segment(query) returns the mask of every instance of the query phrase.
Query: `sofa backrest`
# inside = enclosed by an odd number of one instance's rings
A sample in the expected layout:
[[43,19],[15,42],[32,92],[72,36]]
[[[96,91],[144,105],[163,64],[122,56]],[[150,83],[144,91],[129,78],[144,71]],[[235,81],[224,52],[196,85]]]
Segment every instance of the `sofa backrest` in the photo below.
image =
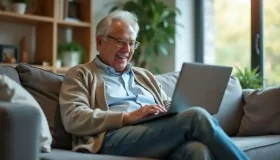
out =
[[[62,124],[59,107],[58,101],[61,84],[63,80],[63,76],[50,72],[31,66],[27,64],[19,64],[15,69],[11,67],[0,67],[0,74],[5,74],[12,78],[19,83],[22,83],[22,85],[38,102],[42,108],[47,118],[52,134],[54,142],[52,148],[71,149],[71,135],[66,132]],[[237,79],[233,77],[231,77],[225,93],[219,113],[215,116],[218,120],[225,132],[230,135],[234,135],[237,133],[240,123],[242,115],[242,110],[241,103],[242,94],[240,85]],[[157,75],[156,77],[162,85],[163,88],[168,96],[172,97],[179,73],[177,72],[171,72],[165,74]]]
[[243,115],[243,106],[244,106],[242,90],[239,80],[235,76],[231,76],[228,83],[219,111],[216,115],[214,115],[218,120],[220,125],[226,133],[230,136],[236,136],[238,132],[241,122]]
[[[228,135],[233,136],[237,134],[241,121],[243,113],[242,106],[243,106],[242,91],[240,84],[238,80],[235,76],[231,76],[230,80],[229,81],[218,113],[213,116],[217,118],[217,121],[218,119],[220,125],[223,129]],[[169,97],[173,98],[172,97],[179,74],[179,72],[172,72],[167,74],[157,75],[156,77],[161,84],[163,89]]]
[[6,75],[13,80],[19,84],[21,84],[18,73],[17,72],[13,67],[9,66],[0,66],[0,74]]
[[53,139],[52,148],[68,149],[72,149],[72,140],[71,135],[66,132],[63,126],[60,113],[59,104],[59,94],[61,86],[63,80],[63,76],[38,68],[22,63],[17,66],[16,69],[19,75],[19,77],[23,87],[35,98],[40,105],[48,121],[49,126]]

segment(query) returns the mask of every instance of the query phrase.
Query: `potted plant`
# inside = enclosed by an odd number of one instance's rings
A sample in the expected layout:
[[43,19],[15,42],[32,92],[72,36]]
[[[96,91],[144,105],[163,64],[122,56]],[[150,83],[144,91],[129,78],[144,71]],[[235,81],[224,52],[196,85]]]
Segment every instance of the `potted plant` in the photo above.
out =
[[27,0],[11,0],[12,7],[12,11],[19,14],[24,14],[26,10],[26,6]]
[[85,52],[81,45],[75,42],[64,42],[60,44],[58,48],[58,58],[61,59],[63,66],[70,67],[72,67],[83,62]]
[[256,69],[251,70],[247,68],[244,68],[243,72],[240,68],[236,67],[237,68],[237,72],[236,75],[239,80],[241,85],[243,89],[257,89],[262,87],[262,83],[263,79],[262,78],[259,74],[258,71],[259,67],[254,68]]
[[128,1],[124,3],[115,3],[111,10],[112,11],[119,9],[129,11],[133,13],[138,17],[138,21],[140,29],[137,39],[140,43],[139,48],[135,50],[135,53],[133,57],[132,62],[135,66],[146,68],[158,73],[160,72],[158,67],[152,65],[156,58],[160,55],[168,56],[168,47],[170,44],[174,44],[175,40],[175,26],[176,28],[175,18],[176,14],[180,14],[180,10],[176,8],[175,9],[169,8],[166,4],[161,1],[153,0],[136,0],[134,1]]

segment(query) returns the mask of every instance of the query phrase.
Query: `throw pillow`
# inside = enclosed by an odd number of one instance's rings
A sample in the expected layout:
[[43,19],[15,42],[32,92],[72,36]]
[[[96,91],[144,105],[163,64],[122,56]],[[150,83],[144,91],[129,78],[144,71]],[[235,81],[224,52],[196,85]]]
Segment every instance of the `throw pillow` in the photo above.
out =
[[34,107],[38,108],[40,112],[41,122],[40,141],[41,141],[40,145],[42,153],[43,152],[50,152],[51,150],[52,137],[48,126],[47,120],[42,110],[36,100],[20,85],[5,75],[0,75],[0,100],[2,101],[6,101],[12,103],[25,104]]
[[271,87],[264,89],[259,89],[255,90],[251,89],[247,89],[243,90],[243,95],[245,103],[244,108],[244,115],[240,126],[238,135],[241,136],[253,136],[271,134],[280,134],[280,98],[279,100],[280,94],[280,86],[274,86],[276,87]]

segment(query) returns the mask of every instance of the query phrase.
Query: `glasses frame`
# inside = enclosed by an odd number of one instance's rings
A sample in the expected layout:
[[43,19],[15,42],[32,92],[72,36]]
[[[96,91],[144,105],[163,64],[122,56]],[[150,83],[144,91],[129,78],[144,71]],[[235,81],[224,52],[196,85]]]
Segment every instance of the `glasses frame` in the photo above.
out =
[[[128,44],[129,44],[129,47],[135,49],[137,49],[140,44],[140,42],[136,41],[127,41],[120,38],[113,37],[113,36],[108,35],[105,37],[115,40],[115,42],[117,46],[122,48],[123,47]],[[131,42],[133,42],[133,45],[130,45]]]

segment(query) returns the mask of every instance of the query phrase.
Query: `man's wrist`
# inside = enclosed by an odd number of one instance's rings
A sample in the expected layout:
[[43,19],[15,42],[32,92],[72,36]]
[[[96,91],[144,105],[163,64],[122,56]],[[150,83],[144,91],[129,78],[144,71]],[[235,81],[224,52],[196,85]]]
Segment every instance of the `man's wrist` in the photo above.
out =
[[123,125],[125,125],[129,123],[129,119],[128,121],[129,117],[129,113],[125,112],[124,111],[123,118]]

